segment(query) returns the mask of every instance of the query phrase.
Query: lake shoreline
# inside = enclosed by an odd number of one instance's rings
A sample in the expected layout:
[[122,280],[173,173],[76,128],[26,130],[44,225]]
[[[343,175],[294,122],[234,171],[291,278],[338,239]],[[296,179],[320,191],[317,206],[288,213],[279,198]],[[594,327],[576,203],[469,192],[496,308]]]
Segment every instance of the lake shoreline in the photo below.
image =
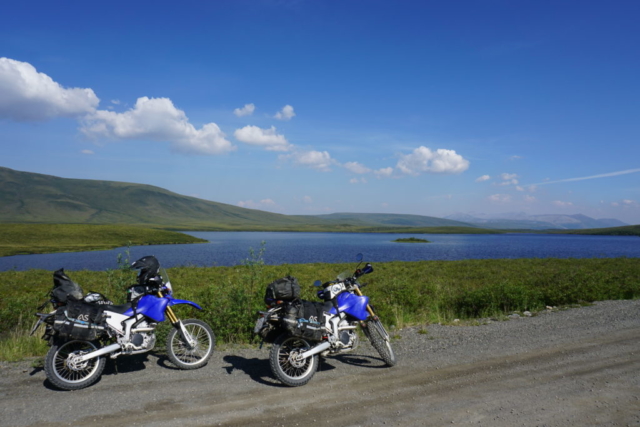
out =
[[416,237],[414,233],[408,234],[368,233],[234,232],[190,232],[185,234],[206,243],[129,246],[120,246],[110,250],[9,256],[0,258],[0,271],[38,269],[54,270],[63,267],[69,270],[90,270],[95,271],[119,268],[119,262],[126,260],[132,261],[146,255],[155,255],[165,267],[190,266],[227,266],[242,265],[253,257],[260,256],[260,261],[267,265],[318,263],[340,263],[352,261],[357,253],[363,253],[366,260],[374,262],[435,260],[537,258],[595,258],[640,257],[640,246],[632,236],[593,236],[558,234],[496,234],[484,235],[444,234],[420,235],[430,240],[428,245],[402,245],[391,241],[395,239]]

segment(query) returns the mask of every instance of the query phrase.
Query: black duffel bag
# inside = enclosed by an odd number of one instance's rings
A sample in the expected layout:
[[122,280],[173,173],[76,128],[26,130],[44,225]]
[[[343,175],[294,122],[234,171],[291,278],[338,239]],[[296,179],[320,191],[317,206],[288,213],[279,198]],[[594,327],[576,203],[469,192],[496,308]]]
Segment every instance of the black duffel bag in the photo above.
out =
[[282,320],[284,328],[293,336],[305,338],[314,341],[320,341],[324,334],[324,313],[325,303],[299,300],[288,303],[285,309],[285,313]]
[[53,326],[53,330],[57,333],[58,337],[68,340],[83,340],[92,341],[102,336],[105,332],[105,319],[102,305],[88,303],[69,299],[66,306],[61,307],[56,310],[55,318]]
[[287,276],[270,283],[267,287],[264,300],[269,305],[277,301],[291,301],[299,299],[301,290],[297,280],[295,277]]
[[57,302],[64,304],[71,300],[81,300],[83,297],[83,292],[80,286],[69,278],[65,273],[63,268],[62,268],[54,272],[53,277],[54,288],[51,292],[51,297]]

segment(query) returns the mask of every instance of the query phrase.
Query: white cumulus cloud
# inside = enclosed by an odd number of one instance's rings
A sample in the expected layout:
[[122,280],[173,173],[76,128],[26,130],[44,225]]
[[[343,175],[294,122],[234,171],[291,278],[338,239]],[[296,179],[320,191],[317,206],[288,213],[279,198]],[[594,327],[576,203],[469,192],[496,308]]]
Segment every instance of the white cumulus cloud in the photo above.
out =
[[413,151],[413,153],[406,155],[401,155],[400,159],[397,164],[397,168],[404,173],[416,176],[423,172],[432,173],[454,174],[463,172],[469,168],[469,161],[465,159],[453,150],[439,149],[432,151],[428,147],[420,146]]
[[486,181],[491,179],[490,175],[484,175],[479,177],[474,181],[477,182],[481,182]]
[[294,117],[296,115],[292,106],[290,105],[285,105],[279,112],[275,114],[274,118],[281,120],[287,121]]
[[248,104],[245,104],[242,108],[238,108],[234,109],[234,114],[239,117],[245,116],[252,115],[255,110],[255,105],[252,103]]
[[375,175],[379,178],[388,177],[392,176],[393,172],[393,168],[391,167],[385,167],[387,168],[382,168],[375,171],[374,172]]
[[263,129],[256,126],[245,126],[243,129],[237,129],[234,133],[234,137],[239,141],[252,145],[261,146],[270,151],[287,151],[291,149],[291,146],[284,136],[277,133],[276,128],[272,126],[270,129]]
[[137,101],[134,107],[122,113],[117,113],[112,111],[98,110],[85,117],[82,122],[81,131],[90,137],[105,137],[118,140],[142,139],[159,142],[169,142],[175,151],[194,154],[204,154],[211,155],[225,153],[236,149],[226,138],[225,135],[215,123],[205,124],[201,129],[197,129],[191,124],[183,111],[176,108],[170,99],[141,97]]
[[519,183],[517,174],[503,173],[499,177],[504,181],[499,184],[496,184],[502,186],[514,185],[518,185]]
[[490,196],[489,195],[488,199],[493,202],[504,203],[508,202],[511,200],[511,196],[507,194],[495,194]]
[[41,121],[58,117],[78,117],[94,111],[98,105],[100,101],[91,88],[65,88],[45,74],[37,71],[35,67],[28,63],[2,57],[0,57],[0,118],[7,118],[18,121]]
[[331,158],[330,154],[326,151],[318,151],[313,150],[309,151],[297,151],[291,154],[285,155],[281,155],[279,159],[286,160],[292,160],[294,164],[315,169],[320,171],[327,172],[331,170],[332,165],[336,164],[335,160]]
[[368,168],[361,164],[357,162],[348,162],[342,165],[348,170],[353,173],[360,174],[365,174],[371,172],[371,169]]

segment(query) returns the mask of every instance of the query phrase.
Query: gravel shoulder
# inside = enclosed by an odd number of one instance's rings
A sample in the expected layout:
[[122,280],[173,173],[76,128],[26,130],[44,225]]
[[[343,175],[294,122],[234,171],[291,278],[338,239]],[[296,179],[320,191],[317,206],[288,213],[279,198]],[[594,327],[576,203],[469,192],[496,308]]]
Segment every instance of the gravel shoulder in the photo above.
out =
[[599,302],[591,306],[558,311],[475,326],[452,326],[432,325],[398,330],[393,344],[398,360],[398,366],[388,369],[366,341],[353,353],[323,360],[317,373],[307,386],[295,388],[281,386],[271,375],[268,359],[268,348],[234,348],[216,352],[207,366],[195,371],[177,371],[165,358],[154,353],[109,361],[103,378],[92,387],[74,392],[57,391],[48,382],[42,370],[31,366],[31,362],[0,363],[0,426],[115,426],[128,425],[151,426],[300,426],[315,425],[348,426],[439,426],[446,425],[503,426],[615,426],[640,425],[640,300]]

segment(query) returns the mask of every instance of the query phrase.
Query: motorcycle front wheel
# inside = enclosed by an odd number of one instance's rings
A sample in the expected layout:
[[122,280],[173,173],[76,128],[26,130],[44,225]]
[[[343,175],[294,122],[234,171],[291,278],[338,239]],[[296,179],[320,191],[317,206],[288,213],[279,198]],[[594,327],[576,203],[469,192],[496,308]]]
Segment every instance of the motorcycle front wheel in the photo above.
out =
[[276,378],[284,384],[288,386],[295,387],[304,385],[308,383],[314,375],[318,367],[318,356],[316,355],[301,360],[296,357],[309,349],[313,346],[306,340],[298,337],[293,337],[287,334],[283,334],[275,340],[270,351],[270,363],[271,369]]
[[73,340],[60,343],[54,343],[49,350],[45,358],[44,369],[47,377],[50,382],[57,387],[64,390],[78,390],[89,386],[96,382],[100,377],[105,367],[106,361],[104,357],[98,357],[82,362],[74,360],[77,356],[90,353],[99,349],[93,342]]
[[182,320],[185,331],[193,341],[193,345],[189,345],[183,338],[181,333],[174,327],[167,336],[167,353],[170,360],[177,367],[184,370],[190,370],[199,368],[205,365],[212,356],[215,345],[215,336],[210,326],[201,320],[193,319]]
[[379,319],[375,318],[376,319],[369,319],[366,323],[363,331],[373,346],[377,351],[381,357],[388,366],[394,366],[396,363],[395,355],[391,347],[389,336]]

